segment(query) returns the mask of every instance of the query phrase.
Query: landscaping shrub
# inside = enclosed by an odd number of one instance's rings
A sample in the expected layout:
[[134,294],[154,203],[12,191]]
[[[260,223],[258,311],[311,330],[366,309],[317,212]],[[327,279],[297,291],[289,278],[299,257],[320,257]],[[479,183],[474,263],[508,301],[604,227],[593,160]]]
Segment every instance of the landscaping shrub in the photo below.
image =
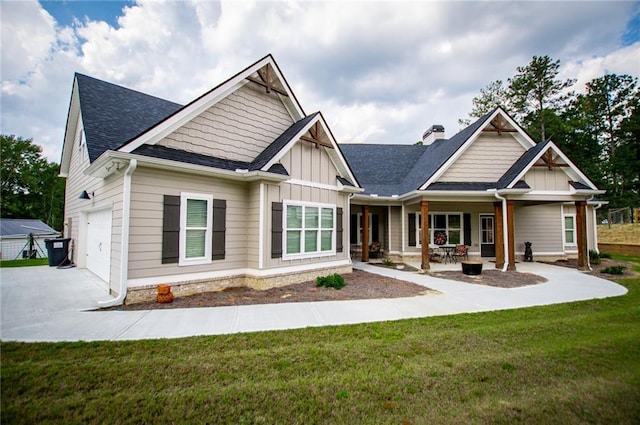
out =
[[599,258],[604,258],[608,259],[612,258],[611,255],[612,254],[606,253],[601,252],[600,254],[599,252]]
[[320,276],[316,278],[316,287],[322,287],[333,288],[338,290],[342,288],[346,285],[344,279],[341,275],[335,273],[324,277]]
[[624,274],[624,270],[627,268],[624,266],[616,265],[618,266],[612,266],[602,269],[601,272],[604,273],[614,275],[620,275]]
[[383,265],[388,266],[393,266],[394,264],[394,262],[388,257],[384,257],[382,261]]

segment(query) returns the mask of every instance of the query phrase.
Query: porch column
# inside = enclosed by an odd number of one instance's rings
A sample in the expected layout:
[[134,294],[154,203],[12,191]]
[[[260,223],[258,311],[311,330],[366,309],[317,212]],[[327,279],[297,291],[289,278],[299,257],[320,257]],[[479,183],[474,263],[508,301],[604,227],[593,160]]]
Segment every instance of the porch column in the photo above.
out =
[[587,231],[586,222],[586,201],[575,201],[576,215],[576,227],[577,237],[578,259],[577,269],[581,271],[586,271],[590,270],[588,259]]
[[369,248],[368,244],[369,236],[369,205],[363,205],[362,208],[362,259],[361,257],[362,262],[369,262]]
[[420,204],[421,208],[421,266],[422,270],[430,270],[429,257],[429,229],[428,225],[429,221],[428,219],[429,209],[429,202],[423,199]]
[[495,268],[500,269],[504,268],[504,240],[503,223],[503,219],[502,202],[494,202],[494,213],[495,221],[494,225],[495,227],[494,231],[495,235],[494,237],[495,249]]
[[508,243],[508,264],[507,271],[516,271],[515,247],[515,243],[514,208],[514,201],[510,200],[507,200],[507,221]]

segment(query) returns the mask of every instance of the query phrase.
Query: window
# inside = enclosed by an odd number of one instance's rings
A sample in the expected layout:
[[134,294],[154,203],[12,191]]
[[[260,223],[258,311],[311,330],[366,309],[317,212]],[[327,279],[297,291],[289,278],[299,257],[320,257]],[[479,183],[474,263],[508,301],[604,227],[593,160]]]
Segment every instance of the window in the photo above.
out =
[[564,215],[563,225],[564,233],[564,245],[569,246],[576,247],[576,241],[575,237],[576,233],[575,224],[575,215]]
[[77,156],[78,164],[82,164],[85,158],[86,144],[84,132],[85,131],[81,130],[79,135]]
[[[429,238],[430,244],[434,244],[434,235],[442,231],[447,236],[446,240],[447,240],[446,244],[455,245],[462,243],[463,229],[462,213],[429,213]],[[417,247],[421,246],[421,232],[422,228],[421,223],[421,213],[417,212],[416,215],[416,235]]]
[[334,205],[310,204],[291,204],[285,203],[284,226],[284,240],[285,246],[284,257],[329,255],[335,253],[335,232],[336,228],[335,217],[336,210]]
[[212,238],[212,206],[213,200],[211,195],[205,195],[181,193],[180,212],[180,264],[200,264],[209,263],[212,257],[211,252],[212,246],[211,242]]

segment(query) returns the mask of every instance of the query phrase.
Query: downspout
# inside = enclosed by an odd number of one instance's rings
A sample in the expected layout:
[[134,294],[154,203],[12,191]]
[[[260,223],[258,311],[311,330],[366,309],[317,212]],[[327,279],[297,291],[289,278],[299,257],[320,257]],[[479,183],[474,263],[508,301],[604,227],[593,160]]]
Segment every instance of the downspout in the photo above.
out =
[[508,238],[507,207],[506,203],[507,199],[499,195],[497,191],[493,195],[502,202],[503,220],[502,218],[503,230],[503,246],[504,264],[501,272],[506,272],[508,268],[509,264],[508,248]]
[[348,239],[349,247],[348,254],[348,258],[350,263],[353,264],[353,261],[351,255],[351,233],[350,235],[351,229],[351,200],[355,195],[355,193],[351,193],[348,195],[347,210],[348,226],[349,230],[348,235],[349,235]]
[[594,247],[595,251],[599,254],[600,253],[598,245],[597,226],[597,214],[596,210],[597,210],[602,207],[603,204],[600,201],[593,209],[593,222],[594,242]]
[[97,302],[100,308],[106,308],[122,304],[127,294],[128,266],[129,240],[130,207],[131,201],[131,177],[137,166],[137,159],[131,159],[128,167],[123,176],[123,195],[122,216],[121,239],[120,264],[120,283],[118,295],[115,299]]

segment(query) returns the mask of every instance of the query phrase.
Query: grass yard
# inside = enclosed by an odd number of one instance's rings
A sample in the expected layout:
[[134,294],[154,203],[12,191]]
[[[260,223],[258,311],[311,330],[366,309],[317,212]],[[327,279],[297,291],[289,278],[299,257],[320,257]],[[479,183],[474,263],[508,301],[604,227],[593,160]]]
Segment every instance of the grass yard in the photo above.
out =
[[260,333],[129,342],[71,343],[2,343],[1,391],[1,423],[98,423],[333,424],[381,424],[542,423],[575,424],[594,423],[637,424],[640,419],[640,277],[623,281],[630,294],[622,297],[516,310],[358,325]]
[[0,268],[17,267],[24,267],[37,266],[48,265],[48,258],[37,258],[35,259],[28,259],[10,260],[6,260],[0,261]]
[[633,224],[625,224],[599,225],[597,226],[598,240],[601,243],[611,243],[634,244],[640,244],[640,224],[637,223]]

